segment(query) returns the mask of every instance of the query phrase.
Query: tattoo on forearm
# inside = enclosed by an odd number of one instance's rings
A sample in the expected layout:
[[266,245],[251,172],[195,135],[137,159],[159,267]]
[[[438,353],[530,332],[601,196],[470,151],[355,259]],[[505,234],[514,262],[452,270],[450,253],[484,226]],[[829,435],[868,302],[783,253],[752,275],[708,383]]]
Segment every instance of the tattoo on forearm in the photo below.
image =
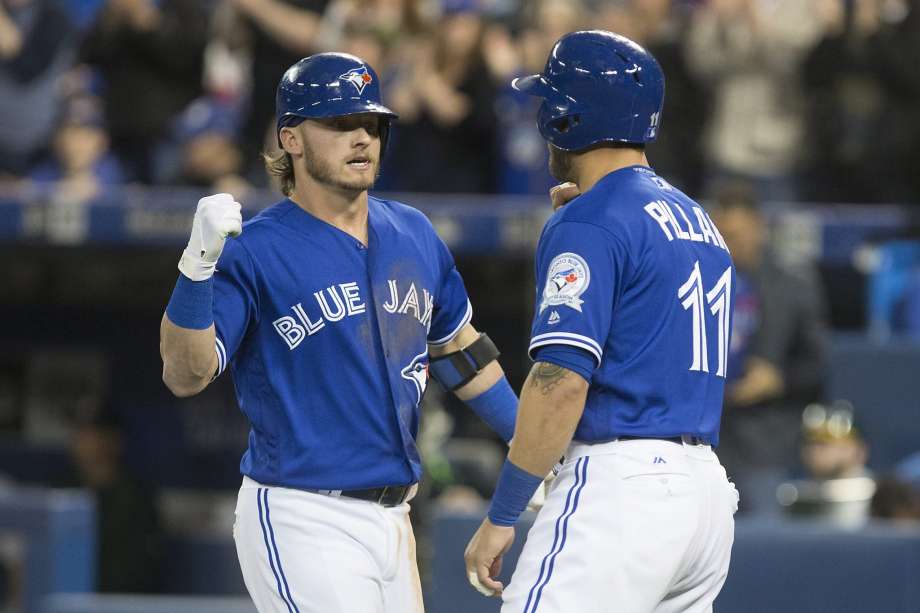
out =
[[553,391],[570,373],[567,369],[551,363],[539,362],[534,366],[530,376],[532,386],[538,389],[543,395],[547,395]]

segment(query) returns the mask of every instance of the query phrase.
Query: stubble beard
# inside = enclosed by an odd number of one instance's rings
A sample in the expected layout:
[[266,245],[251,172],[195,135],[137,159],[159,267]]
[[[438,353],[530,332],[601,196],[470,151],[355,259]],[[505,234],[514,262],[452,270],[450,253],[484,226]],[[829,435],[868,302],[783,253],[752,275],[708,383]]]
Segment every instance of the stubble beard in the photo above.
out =
[[549,153],[549,170],[551,175],[557,180],[561,182],[575,182],[572,170],[572,155],[568,152],[551,145],[548,145]]
[[369,179],[360,179],[348,180],[338,175],[334,166],[320,155],[308,144],[304,142],[304,157],[303,162],[308,175],[319,183],[349,192],[360,193],[372,188],[379,173],[379,165],[375,166],[373,177]]

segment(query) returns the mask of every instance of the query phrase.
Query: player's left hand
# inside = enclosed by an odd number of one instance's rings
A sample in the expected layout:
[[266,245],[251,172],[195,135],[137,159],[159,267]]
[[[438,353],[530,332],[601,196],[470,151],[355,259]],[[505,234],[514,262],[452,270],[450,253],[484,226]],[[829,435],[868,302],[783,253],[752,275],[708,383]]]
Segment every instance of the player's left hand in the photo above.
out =
[[475,589],[485,596],[500,596],[503,589],[503,584],[492,577],[498,577],[501,570],[503,556],[513,544],[515,536],[514,527],[495,526],[486,517],[468,544],[464,555],[468,580]]

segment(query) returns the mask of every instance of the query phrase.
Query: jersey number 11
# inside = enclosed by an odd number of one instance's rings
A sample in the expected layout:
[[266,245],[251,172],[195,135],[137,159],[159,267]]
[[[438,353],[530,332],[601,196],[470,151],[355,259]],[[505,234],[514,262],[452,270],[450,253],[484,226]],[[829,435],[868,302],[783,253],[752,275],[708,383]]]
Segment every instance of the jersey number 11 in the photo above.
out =
[[717,318],[718,338],[718,368],[716,376],[726,377],[729,336],[729,319],[731,296],[731,267],[727,268],[713,287],[706,293],[704,289],[699,261],[696,261],[690,277],[678,290],[678,298],[682,300],[683,309],[692,311],[692,340],[693,358],[689,370],[709,373],[709,366],[706,321],[704,305],[708,305],[710,312]]

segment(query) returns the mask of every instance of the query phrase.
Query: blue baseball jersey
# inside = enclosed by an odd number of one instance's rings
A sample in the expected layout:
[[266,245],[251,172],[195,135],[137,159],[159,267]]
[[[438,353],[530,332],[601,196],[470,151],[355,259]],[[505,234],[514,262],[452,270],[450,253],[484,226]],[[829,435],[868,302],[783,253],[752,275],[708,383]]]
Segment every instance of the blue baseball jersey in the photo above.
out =
[[428,345],[447,344],[471,319],[472,311],[464,285],[448,250],[423,213],[400,203],[369,197],[367,247],[343,231],[315,217],[288,199],[268,208],[246,223],[239,238],[227,240],[215,272],[214,309],[219,373],[230,366],[240,408],[250,421],[249,445],[241,461],[241,472],[261,483],[306,489],[356,489],[412,483],[420,479],[421,467],[415,441],[419,422],[419,404],[427,383]]
[[596,368],[592,374],[585,409],[573,438],[591,443],[623,436],[670,437],[691,433],[717,445],[727,363],[735,273],[725,242],[703,208],[644,166],[632,166],[608,174],[591,189],[554,213],[543,229],[536,255],[537,296],[530,348],[531,357],[542,347],[568,344],[592,355]]

